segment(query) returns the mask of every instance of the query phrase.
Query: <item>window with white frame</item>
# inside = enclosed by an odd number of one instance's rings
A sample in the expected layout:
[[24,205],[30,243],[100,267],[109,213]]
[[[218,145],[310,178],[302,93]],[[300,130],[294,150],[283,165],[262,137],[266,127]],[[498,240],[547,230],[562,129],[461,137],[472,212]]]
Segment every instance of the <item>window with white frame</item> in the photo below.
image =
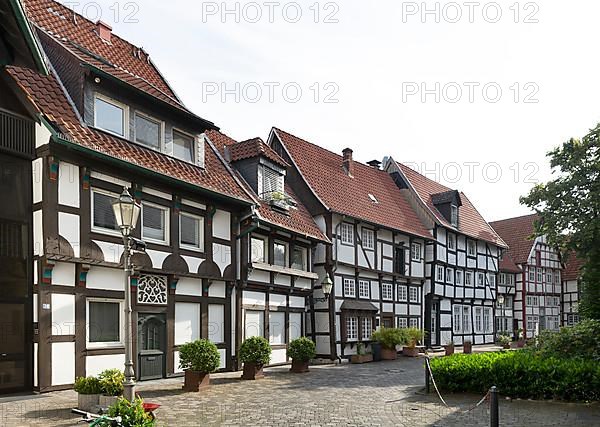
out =
[[552,284],[553,282],[553,275],[551,271],[549,269],[546,274],[546,281],[548,284]]
[[103,95],[96,93],[94,99],[94,126],[98,128],[119,136],[128,139],[127,130],[128,132],[128,107],[124,104]]
[[346,223],[342,223],[341,226],[341,240],[342,244],[353,245],[354,243],[354,227],[352,224]]
[[163,137],[163,126],[161,121],[152,118],[146,115],[136,111],[135,114],[135,133],[134,137],[136,142],[161,152]]
[[364,227],[363,226],[361,230],[362,234],[362,244],[363,248],[369,250],[373,250],[375,246],[374,245],[374,231],[370,229]]
[[390,283],[382,283],[382,299],[385,300],[392,300],[393,298],[393,285]]
[[471,325],[471,307],[469,306],[462,306],[463,319],[462,320],[463,333],[470,333],[472,332]]
[[145,202],[142,202],[142,239],[149,242],[168,244],[169,236],[169,208]]
[[526,305],[529,306],[537,306],[539,305],[539,301],[538,296],[534,296],[528,295],[526,298]]
[[403,317],[399,317],[398,319],[397,317],[397,327],[402,329],[408,327],[408,319]]
[[473,286],[474,284],[473,276],[473,272],[471,271],[465,271],[465,286]]
[[527,331],[529,332],[533,332],[537,331],[537,326],[539,322],[539,316],[527,316]]
[[273,248],[274,253],[273,254],[273,261],[274,265],[284,267],[288,267],[288,247],[287,243],[281,242],[275,242]]
[[488,307],[484,307],[483,312],[483,332],[486,333],[492,333],[493,331],[492,314],[492,308]]
[[124,345],[121,334],[123,324],[123,317],[122,319],[123,308],[122,301],[105,299],[95,299],[91,298],[87,300],[87,347],[92,348],[118,346]]
[[560,323],[559,316],[546,316],[546,329],[557,331],[560,329]]
[[269,311],[269,343],[273,345],[278,345],[285,344],[285,312]]
[[372,322],[372,318],[370,317],[363,317],[362,320],[362,328],[361,335],[363,340],[370,340],[373,331]]
[[495,273],[488,273],[487,276],[488,283],[490,287],[495,288],[496,286],[496,277]]
[[292,264],[292,268],[299,270],[307,271],[308,269],[307,260],[308,256],[308,252],[307,248],[300,246],[294,246]]
[[455,274],[456,276],[456,284],[461,286],[464,284],[463,275],[463,271],[461,270],[457,270]]
[[543,270],[541,268],[537,268],[536,270],[537,276],[537,283],[542,283],[543,279]]
[[451,225],[454,227],[458,227],[458,220],[459,222],[458,215],[458,206],[457,206],[453,204],[451,206]]
[[504,299],[504,308],[507,309],[512,309],[513,307],[513,296],[507,295]]
[[451,268],[446,268],[446,283],[450,284],[454,284],[454,270]]
[[355,279],[351,278],[344,278],[343,281],[344,297],[354,297],[356,296],[356,292]]
[[510,286],[514,285],[514,275],[512,274],[506,274],[506,285]]
[[483,307],[475,307],[474,310],[474,329],[475,333],[483,333]]
[[420,262],[421,260],[421,255],[422,247],[420,243],[412,243],[411,248],[411,260],[413,261]]
[[531,267],[530,266],[528,273],[528,277],[530,282],[535,282],[535,268]]
[[485,285],[485,273],[481,272],[477,272],[477,286],[480,287],[484,287]]
[[448,234],[447,239],[447,246],[449,250],[455,250],[456,248],[456,238],[454,234]]
[[458,305],[454,305],[453,308],[453,332],[456,334],[460,334],[462,331],[462,306]]
[[350,317],[346,317],[346,340],[349,341],[357,341],[358,339],[358,318],[353,316],[348,316]]
[[180,212],[180,247],[182,248],[194,250],[204,250],[204,218],[202,217],[183,212]]
[[119,229],[114,212],[111,204],[118,199],[119,195],[109,192],[93,188],[91,192],[92,231],[118,233],[120,234]]
[[269,167],[266,165],[260,165],[258,168],[258,185],[260,196],[266,199],[273,199],[273,193],[284,193],[284,176],[281,172]]
[[192,136],[179,131],[173,130],[173,156],[179,159],[189,162],[193,163],[196,157],[195,154],[195,138]]
[[476,242],[474,241],[468,240],[467,243],[467,252],[468,256],[472,256],[472,257],[476,256],[476,251],[477,253],[476,246]]
[[402,302],[406,302],[408,299],[408,290],[407,286],[403,285],[398,285],[398,290],[397,288],[398,294],[398,301]]
[[370,281],[364,280],[359,280],[359,298],[366,298],[366,299],[370,298]]
[[579,315],[577,314],[568,314],[567,319],[567,324],[568,326],[572,326],[578,323],[579,323]]
[[413,302],[418,303],[419,301],[419,295],[418,288],[414,287],[410,287],[409,290],[409,298],[410,302]]
[[444,267],[442,266],[437,266],[436,269],[436,280],[439,282],[444,282]]
[[500,273],[499,276],[498,284],[501,285],[505,285],[506,283],[506,273]]
[[555,272],[554,275],[554,281],[555,279],[554,283],[557,285],[559,285],[561,283],[560,272]]
[[560,305],[560,298],[556,296],[549,296],[547,297],[546,297],[548,302],[547,305],[550,306],[559,307]]
[[419,319],[417,318],[409,318],[409,327],[414,328],[419,328]]
[[251,241],[251,262],[267,263],[268,258],[267,243],[267,239],[255,236],[252,236]]

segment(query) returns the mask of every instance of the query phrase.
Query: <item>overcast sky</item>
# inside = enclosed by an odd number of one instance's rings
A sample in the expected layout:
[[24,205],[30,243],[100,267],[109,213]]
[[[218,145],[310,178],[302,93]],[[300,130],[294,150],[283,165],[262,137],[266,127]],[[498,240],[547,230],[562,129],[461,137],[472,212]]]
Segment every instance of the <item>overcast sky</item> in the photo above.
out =
[[354,150],[355,159],[363,162],[389,155],[416,168],[448,186],[464,191],[488,221],[529,213],[518,201],[534,182],[550,178],[545,153],[569,138],[582,136],[600,120],[597,18],[600,14],[599,2],[546,0],[535,2],[437,2],[425,3],[431,13],[423,16],[422,2],[402,2],[397,0],[317,2],[226,2],[228,15],[222,3],[183,0],[122,2],[101,0],[71,5],[77,11],[95,19],[100,4],[103,20],[113,26],[113,32],[144,48],[188,107],[238,140],[258,136],[265,138],[273,125],[339,153],[347,146]]

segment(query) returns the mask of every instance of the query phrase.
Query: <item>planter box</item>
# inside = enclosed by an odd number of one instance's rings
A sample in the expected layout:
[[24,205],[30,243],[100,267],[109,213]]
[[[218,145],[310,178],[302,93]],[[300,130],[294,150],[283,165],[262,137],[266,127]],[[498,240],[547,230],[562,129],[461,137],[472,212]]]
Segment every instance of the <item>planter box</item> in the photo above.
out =
[[454,345],[446,345],[448,346],[444,346],[445,350],[445,354],[446,356],[450,356],[450,355],[454,354],[454,349],[455,351]]
[[472,342],[470,341],[465,341],[463,345],[463,353],[467,354],[471,354],[472,352]]
[[100,394],[84,394],[78,393],[78,409],[84,411],[88,412],[92,412],[99,404]]
[[403,348],[402,352],[404,356],[409,357],[416,357],[419,355],[419,351],[417,347],[403,347]]
[[241,378],[244,380],[255,380],[264,378],[263,366],[255,363],[249,362],[245,362],[243,368],[243,373]]
[[511,344],[509,342],[508,344],[504,344],[501,346],[505,349],[509,349],[511,348]]
[[115,404],[117,401],[121,396],[110,396],[100,395],[99,398],[99,406],[103,408],[107,408]]
[[525,344],[525,341],[524,340],[520,340],[518,341],[517,342],[517,348],[523,348]]
[[381,354],[382,360],[396,360],[397,358],[397,353],[396,349],[387,349],[382,347]]
[[183,390],[189,392],[197,392],[210,386],[210,374],[202,372],[189,370],[185,370],[184,384],[182,387]]
[[300,361],[292,360],[292,364],[290,370],[291,372],[296,373],[304,373],[309,372],[309,362],[311,361]]
[[374,360],[372,354],[364,354],[362,355],[352,355],[351,358],[351,363],[356,364],[360,364],[372,362]]

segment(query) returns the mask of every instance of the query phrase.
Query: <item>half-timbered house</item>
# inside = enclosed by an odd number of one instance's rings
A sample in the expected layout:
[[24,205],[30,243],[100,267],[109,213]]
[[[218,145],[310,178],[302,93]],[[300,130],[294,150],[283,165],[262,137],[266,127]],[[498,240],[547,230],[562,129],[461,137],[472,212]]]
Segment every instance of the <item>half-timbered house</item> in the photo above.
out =
[[267,142],[291,167],[286,179],[292,189],[301,199],[332,244],[318,244],[315,256],[315,271],[322,277],[328,274],[335,285],[328,301],[322,302],[324,294],[317,284],[314,296],[320,300],[313,304],[308,330],[316,342],[318,356],[326,358],[348,358],[357,351],[357,342],[369,346],[372,333],[379,325],[422,328],[423,285],[425,277],[425,246],[431,237],[404,196],[397,190],[391,177],[380,169],[380,162],[360,163],[354,160],[351,149],[345,149],[342,154],[334,153],[274,127]]
[[571,326],[576,324],[580,321],[579,312],[580,288],[579,284],[583,263],[581,259],[576,257],[575,253],[570,253],[564,264],[564,270],[562,276],[562,316],[561,321],[563,326]]
[[259,138],[238,142],[217,131],[208,131],[207,136],[222,152],[255,202],[256,208],[242,219],[241,232],[238,240],[240,269],[239,286],[235,303],[235,324],[237,349],[244,339],[253,336],[262,336],[269,340],[273,350],[270,364],[288,363],[287,346],[291,340],[306,335],[306,317],[311,309],[310,298],[314,286],[320,277],[313,269],[313,259],[317,244],[328,244],[329,240],[319,228],[306,208],[286,181],[289,164]]
[[507,246],[483,218],[465,194],[442,185],[389,157],[384,167],[394,180],[399,190],[410,203],[434,238],[427,246],[424,253],[426,265],[425,273],[426,279],[424,288],[425,302],[424,324],[427,331],[427,343],[432,347],[453,343],[461,346],[466,340],[476,344],[494,343],[495,337],[494,308],[496,300],[500,253]]
[[[26,1],[28,12],[51,63],[50,76],[44,77],[23,69],[8,70],[13,80],[30,98],[43,122],[37,135],[33,166],[38,174],[33,186],[33,259],[34,385],[41,391],[70,387],[76,376],[96,374],[104,369],[124,366],[124,340],[133,341],[135,369],[139,379],[160,378],[178,373],[178,345],[201,337],[211,339],[219,348],[222,369],[233,369],[235,335],[232,326],[232,301],[236,301],[236,240],[240,215],[254,204],[203,132],[217,127],[188,110],[153,64],[147,53],[112,33],[107,25],[90,21],[58,3],[47,0]],[[131,283],[134,315],[133,337],[123,337],[124,273],[122,267],[123,243],[110,205],[125,186],[141,205],[140,221],[131,235],[146,242],[146,249],[133,257],[135,273]]]
[[509,253],[505,251],[501,255],[499,263],[498,288],[498,295],[495,315],[496,321],[496,328],[497,334],[509,335],[512,338],[518,338],[518,326],[515,322],[513,312],[516,293],[516,283],[520,276],[521,270],[515,263]]
[[541,329],[558,330],[561,324],[561,310],[562,268],[560,253],[554,248],[548,245],[544,236],[540,236],[533,239],[529,238],[534,234],[534,222],[538,216],[534,214],[492,222],[491,225],[509,246],[508,253],[521,270],[516,279],[516,293],[514,303],[514,314],[517,330],[522,330],[525,338],[535,337]]

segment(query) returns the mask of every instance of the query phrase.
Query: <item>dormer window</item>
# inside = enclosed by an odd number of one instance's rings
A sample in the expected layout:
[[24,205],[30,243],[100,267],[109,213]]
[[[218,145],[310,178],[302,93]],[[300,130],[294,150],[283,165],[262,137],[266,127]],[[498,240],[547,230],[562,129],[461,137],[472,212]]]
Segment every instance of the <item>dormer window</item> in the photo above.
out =
[[284,179],[283,175],[276,171],[262,164],[259,168],[259,192],[263,198],[268,198],[274,193],[283,193],[284,189]]
[[174,130],[173,133],[173,156],[180,159],[193,163],[195,158],[194,153],[194,137],[190,135]]
[[163,127],[161,122],[143,114],[136,112],[135,115],[135,140],[136,142],[159,151],[161,150],[162,142]]
[[94,97],[94,126],[98,128],[116,135],[125,138],[127,134],[128,124],[128,110],[127,106],[101,94],[96,93]]
[[451,205],[451,225],[454,227],[458,227],[458,206],[454,205]]

